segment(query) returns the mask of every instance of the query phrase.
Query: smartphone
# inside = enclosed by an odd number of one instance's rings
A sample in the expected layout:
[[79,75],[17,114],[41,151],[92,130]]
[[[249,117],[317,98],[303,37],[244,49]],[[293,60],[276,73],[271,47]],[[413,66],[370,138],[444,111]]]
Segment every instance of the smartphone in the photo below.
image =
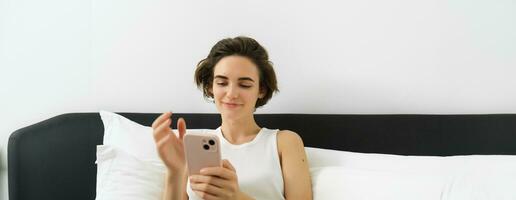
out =
[[198,133],[195,132],[184,135],[183,139],[184,147],[188,170],[188,175],[200,174],[200,169],[207,167],[218,167],[222,166],[221,157],[221,152],[219,144],[219,139],[217,135],[206,133]]

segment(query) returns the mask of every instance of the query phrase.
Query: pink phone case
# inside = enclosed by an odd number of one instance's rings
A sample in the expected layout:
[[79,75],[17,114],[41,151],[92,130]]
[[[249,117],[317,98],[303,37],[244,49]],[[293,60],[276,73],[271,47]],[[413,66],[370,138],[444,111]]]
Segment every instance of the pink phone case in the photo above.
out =
[[188,133],[183,137],[185,152],[189,175],[200,174],[200,169],[207,167],[213,167],[222,166],[221,158],[221,154],[218,137],[216,135],[204,133]]

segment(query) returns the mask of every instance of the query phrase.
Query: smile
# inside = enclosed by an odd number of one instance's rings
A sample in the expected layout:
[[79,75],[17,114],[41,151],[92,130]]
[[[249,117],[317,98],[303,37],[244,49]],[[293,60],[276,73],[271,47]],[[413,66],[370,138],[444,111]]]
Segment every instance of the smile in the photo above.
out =
[[240,106],[242,104],[231,103],[227,103],[223,102],[223,105],[228,108],[235,108]]

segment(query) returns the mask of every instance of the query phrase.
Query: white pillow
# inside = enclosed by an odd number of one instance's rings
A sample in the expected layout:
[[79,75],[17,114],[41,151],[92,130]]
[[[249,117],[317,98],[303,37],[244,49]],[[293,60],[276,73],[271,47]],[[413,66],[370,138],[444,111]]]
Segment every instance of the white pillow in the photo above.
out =
[[[389,154],[367,153],[361,153],[324,149],[319,148],[305,147],[305,150],[310,168],[332,166],[343,166],[348,168],[352,168],[372,170],[393,171],[411,171],[439,173],[442,173],[455,169],[448,166],[444,168],[443,163],[447,159],[446,157],[432,156],[406,156]],[[457,162],[460,163],[464,158],[457,158]]]
[[97,162],[98,168],[97,189],[97,200],[119,199],[130,200],[157,200],[161,199],[161,195],[164,187],[165,166],[151,162],[138,159],[138,158],[124,151],[112,146],[106,145],[97,145]]
[[[153,132],[152,127],[143,126],[124,117],[115,113],[104,111],[99,111],[100,115],[104,125],[104,145],[97,146],[97,199],[107,200],[108,199],[140,199],[150,200],[154,199],[158,200],[163,188],[162,183],[166,169],[157,152],[153,137]],[[187,134],[194,132],[205,131],[209,129],[188,129]]]
[[[161,161],[156,148],[153,136],[153,131],[152,127],[144,126],[124,117],[124,116],[108,111],[100,111],[99,113],[103,122],[104,128],[103,144],[116,147],[142,160],[155,161]],[[193,132],[202,132],[211,129],[188,129],[186,134]],[[177,137],[178,131],[174,130]]]
[[447,199],[487,200],[512,200],[516,199],[516,194],[515,190],[516,184],[516,156],[504,155],[476,155],[472,156],[460,156],[465,158],[463,165],[465,166],[460,172],[453,175],[450,181],[446,183]]
[[103,144],[116,147],[133,155],[142,160],[160,160],[155,145],[153,137],[153,131],[152,127],[144,126],[115,113],[104,111],[99,111],[100,115],[104,125],[104,131]]
[[339,199],[355,200],[368,199],[395,200],[431,200],[440,199],[443,186],[442,177],[431,174],[374,170],[359,169],[335,166],[311,168],[313,196],[314,200]]
[[406,156],[387,154],[362,153],[305,147],[311,175],[312,181],[313,196],[315,200],[332,199],[348,199],[352,200],[365,199],[399,200],[426,199],[440,199],[441,192],[446,178],[445,173],[447,169],[441,165],[445,159],[442,157],[430,156]]
[[516,156],[508,155],[477,155],[440,157],[434,156],[407,156],[384,154],[359,153],[315,148],[305,147],[311,174],[314,195],[314,199],[367,199],[432,199],[461,200],[482,199],[493,200],[516,199],[516,192],[512,191],[516,183]]

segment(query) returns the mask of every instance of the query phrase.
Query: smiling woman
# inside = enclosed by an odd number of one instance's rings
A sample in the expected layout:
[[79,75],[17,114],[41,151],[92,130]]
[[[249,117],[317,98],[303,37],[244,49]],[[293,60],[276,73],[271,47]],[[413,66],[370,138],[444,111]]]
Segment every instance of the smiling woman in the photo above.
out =
[[236,65],[235,67],[252,68],[250,74],[257,73],[258,77],[239,77],[239,80],[249,80],[255,82],[259,81],[260,91],[264,93],[262,98],[259,98],[256,104],[256,108],[265,105],[272,96],[274,92],[278,92],[276,76],[268,55],[266,50],[257,42],[254,39],[245,37],[237,37],[233,39],[224,39],[218,42],[211,50],[207,58],[200,61],[195,72],[195,80],[200,89],[202,89],[205,97],[209,98],[213,98],[212,87],[213,79],[216,78],[228,79],[225,75],[214,75],[214,69],[219,63],[219,66]]
[[179,133],[177,137],[170,128],[170,112],[164,113],[154,121],[153,126],[155,140],[161,158],[167,167],[166,183],[163,198],[168,199],[312,199],[311,181],[303,142],[297,133],[287,130],[269,129],[258,125],[254,118],[254,113],[257,108],[265,105],[278,90],[276,76],[266,50],[254,39],[246,37],[237,37],[222,40],[215,44],[207,57],[199,62],[195,74],[195,81],[207,99],[212,99],[220,113],[222,124],[214,132],[220,139],[221,154],[223,159],[222,166],[205,168],[198,174],[188,175],[182,138],[186,133],[186,122],[182,119],[178,120],[177,125]]
[[[235,115],[248,115],[254,111],[258,101],[264,98],[266,92],[265,89],[260,89],[259,84],[260,82],[258,69],[255,64],[245,57],[237,55],[231,55],[223,58],[219,61],[214,69],[214,77],[212,85],[207,89],[210,93],[209,95],[216,100],[214,101],[219,111],[225,111],[220,113],[225,116],[232,114],[231,118],[240,117]],[[246,112],[244,112],[235,110],[240,108]]]

